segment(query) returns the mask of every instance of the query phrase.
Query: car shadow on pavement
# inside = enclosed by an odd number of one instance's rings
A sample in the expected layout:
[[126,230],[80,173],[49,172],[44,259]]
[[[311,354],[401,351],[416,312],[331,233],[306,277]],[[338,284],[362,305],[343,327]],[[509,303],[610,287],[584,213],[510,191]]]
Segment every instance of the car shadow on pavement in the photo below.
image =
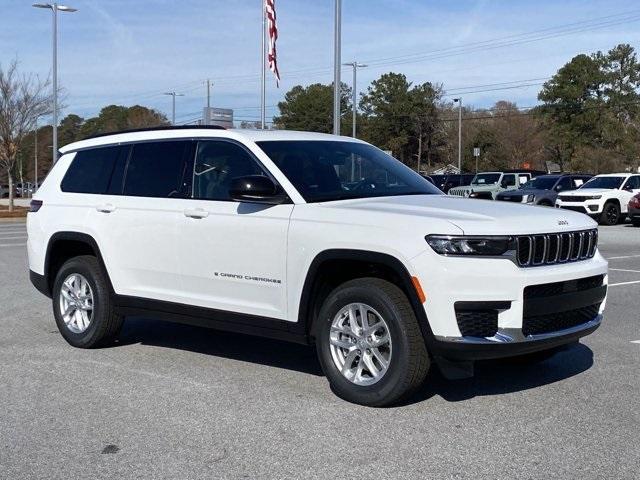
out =
[[487,396],[503,394],[526,390],[561,381],[579,374],[589,369],[593,364],[593,353],[590,348],[582,344],[576,343],[564,349],[545,361],[533,364],[518,363],[508,358],[503,359],[477,362],[475,366],[475,374],[473,378],[461,380],[446,380],[440,373],[436,367],[432,369],[427,379],[419,391],[404,403],[411,404],[423,401],[437,395],[451,402],[463,401],[479,396]]
[[[259,337],[136,317],[127,317],[115,347],[136,344],[149,345],[177,349],[290,370],[317,376],[323,375],[315,350],[307,346]],[[437,395],[451,402],[463,401],[479,396],[497,395],[526,390],[557,382],[579,374],[589,369],[593,364],[593,351],[583,344],[574,344],[559,352],[548,360],[534,364],[524,364],[505,359],[476,362],[474,378],[462,380],[447,380],[441,375],[437,366],[433,365],[423,386],[413,395],[398,406],[405,406],[422,402]]]
[[150,345],[188,351],[285,369],[318,376],[323,374],[314,349],[310,347],[293,343],[199,327],[137,317],[127,317],[115,346],[122,346],[136,344]]

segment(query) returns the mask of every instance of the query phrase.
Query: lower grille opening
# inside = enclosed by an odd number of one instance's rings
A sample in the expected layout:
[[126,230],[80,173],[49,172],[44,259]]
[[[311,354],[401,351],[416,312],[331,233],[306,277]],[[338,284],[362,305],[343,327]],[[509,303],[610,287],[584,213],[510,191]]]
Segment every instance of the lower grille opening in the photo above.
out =
[[555,313],[537,316],[524,316],[522,331],[524,335],[532,335],[550,333],[574,327],[588,322],[598,315],[600,304],[593,305],[584,307],[569,311]]
[[481,337],[493,337],[498,331],[498,315],[500,311],[510,308],[510,302],[456,302],[455,307],[456,319],[462,336]]

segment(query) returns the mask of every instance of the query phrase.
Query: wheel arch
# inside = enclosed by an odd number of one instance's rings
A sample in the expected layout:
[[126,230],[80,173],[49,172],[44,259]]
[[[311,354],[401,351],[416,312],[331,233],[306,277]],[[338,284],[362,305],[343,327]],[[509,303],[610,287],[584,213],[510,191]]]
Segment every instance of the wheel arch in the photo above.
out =
[[[312,261],[306,275],[298,307],[298,320],[295,327],[301,332],[313,339],[317,317],[323,298],[334,288],[345,281],[366,276],[371,276],[390,280],[400,288],[407,296],[421,328],[422,335],[428,347],[433,344],[434,338],[425,311],[416,291],[410,273],[402,261],[395,256],[385,253],[372,251],[352,249],[331,249],[320,252]],[[332,274],[338,266],[346,267],[356,265],[362,268],[335,279],[330,279],[326,282],[327,276]]]
[[109,288],[111,293],[114,292],[112,284],[98,244],[94,238],[90,235],[85,233],[70,231],[63,231],[55,233],[50,237],[45,255],[44,270],[44,286],[46,290],[45,294],[51,295],[57,273],[62,265],[71,258],[83,255],[91,255],[96,257],[107,278]]

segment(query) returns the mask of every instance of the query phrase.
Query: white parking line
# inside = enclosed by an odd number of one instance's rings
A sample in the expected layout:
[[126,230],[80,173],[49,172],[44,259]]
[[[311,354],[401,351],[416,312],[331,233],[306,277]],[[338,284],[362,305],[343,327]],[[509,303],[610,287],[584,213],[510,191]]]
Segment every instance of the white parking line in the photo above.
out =
[[636,258],[640,257],[640,255],[629,255],[627,256],[623,256],[604,258],[607,260],[628,259],[626,258]]
[[631,341],[631,343],[638,344],[640,344],[640,340],[635,340],[637,341]]
[[2,241],[13,240],[25,240],[28,238],[24,235],[19,235],[21,236],[12,236],[4,237],[0,236],[0,240]]
[[636,280],[638,281],[632,281],[609,284],[609,287],[625,285],[636,284],[640,283],[640,280]]
[[0,247],[11,247],[22,246],[26,246],[26,243],[14,243],[12,244],[0,244]]
[[640,273],[640,270],[624,269],[611,268],[608,270],[614,271],[629,272],[636,273]]

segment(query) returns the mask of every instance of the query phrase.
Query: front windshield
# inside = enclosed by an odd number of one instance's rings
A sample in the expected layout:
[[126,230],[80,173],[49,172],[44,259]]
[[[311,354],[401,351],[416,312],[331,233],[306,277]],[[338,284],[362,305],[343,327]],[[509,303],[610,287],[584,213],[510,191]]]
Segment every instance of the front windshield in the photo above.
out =
[[258,146],[264,151],[285,175],[307,202],[316,202],[346,199],[388,196],[410,195],[443,194],[435,186],[405,165],[371,145],[353,142],[337,141],[270,141],[258,142]]
[[484,173],[482,174],[477,174],[474,178],[471,185],[488,185],[495,184],[499,181],[501,174],[499,173]]
[[542,177],[537,177],[529,181],[520,187],[521,189],[526,190],[538,189],[539,190],[551,190],[557,181],[559,177],[550,177],[540,176]]
[[592,188],[605,189],[619,189],[623,182],[626,177],[608,176],[606,177],[595,177],[591,179],[579,188],[582,189],[588,189]]

